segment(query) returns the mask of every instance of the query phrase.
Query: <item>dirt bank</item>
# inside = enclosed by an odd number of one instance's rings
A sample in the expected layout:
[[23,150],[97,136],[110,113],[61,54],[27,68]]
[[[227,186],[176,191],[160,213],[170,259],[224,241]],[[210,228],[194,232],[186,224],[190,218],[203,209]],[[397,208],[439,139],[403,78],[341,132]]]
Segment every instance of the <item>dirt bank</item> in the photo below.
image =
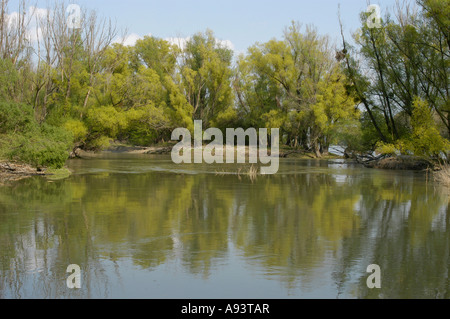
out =
[[[133,154],[170,154],[173,147],[161,146],[146,147],[132,146],[125,146],[121,145],[119,146],[112,146],[106,149],[102,152],[118,153],[118,154],[122,153]],[[75,158],[94,157],[101,152],[87,151],[78,148],[71,153],[69,158]]]
[[43,170],[38,170],[29,165],[25,164],[16,163],[12,162],[0,161],[0,183],[4,183],[4,182],[20,180],[29,177],[38,175],[42,176],[49,175]]
[[412,156],[400,156],[394,157],[386,158],[375,161],[370,162],[365,164],[366,167],[371,168],[383,169],[400,170],[423,170],[434,167],[434,165],[428,161],[424,159]]
[[[147,147],[115,145],[116,146],[112,146],[105,150],[107,152],[117,153],[140,154],[166,154],[170,155],[172,150],[172,146],[157,146]],[[280,158],[304,158],[308,159],[312,158],[314,159],[316,158],[313,153],[298,150],[288,149],[280,149],[279,154]],[[323,159],[331,159],[342,158],[341,156],[332,154],[324,154]],[[85,152],[81,150],[77,150],[77,156],[79,157],[88,156],[92,152]],[[251,149],[247,146],[245,148],[245,155],[248,156]],[[226,154],[226,145],[223,148],[223,154]],[[270,148],[268,152],[269,156],[271,153]],[[236,152],[236,146],[235,149]]]

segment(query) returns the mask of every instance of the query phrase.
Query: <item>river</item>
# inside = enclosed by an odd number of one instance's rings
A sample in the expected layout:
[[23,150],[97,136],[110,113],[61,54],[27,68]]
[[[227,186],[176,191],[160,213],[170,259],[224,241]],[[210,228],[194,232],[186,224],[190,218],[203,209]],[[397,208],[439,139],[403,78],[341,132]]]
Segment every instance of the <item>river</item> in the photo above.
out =
[[[253,177],[238,173],[238,164],[209,165],[205,164],[174,165],[168,156],[105,154],[94,158],[68,161],[68,166],[74,173],[68,178],[59,180],[37,177],[21,180],[7,186],[0,186],[0,298],[285,298],[450,298],[450,222],[448,194],[422,172],[368,169],[342,160],[315,160],[281,159],[278,175]],[[69,289],[66,284],[67,267],[73,263],[81,268],[81,289]],[[381,289],[369,289],[367,285],[367,267],[373,263],[381,268]]]

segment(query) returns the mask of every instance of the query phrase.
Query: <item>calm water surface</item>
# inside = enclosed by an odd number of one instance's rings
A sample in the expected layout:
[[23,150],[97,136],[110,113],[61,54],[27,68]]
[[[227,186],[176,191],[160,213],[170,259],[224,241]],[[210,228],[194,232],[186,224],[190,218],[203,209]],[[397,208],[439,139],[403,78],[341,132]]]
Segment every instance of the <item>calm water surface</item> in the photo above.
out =
[[[450,298],[450,220],[448,195],[421,172],[372,170],[346,163],[342,160],[327,161],[282,159],[279,174],[272,176],[259,176],[255,181],[244,175],[237,175],[238,165],[173,165],[169,157],[141,155],[110,155],[90,159],[69,161],[68,165],[74,174],[65,180],[51,180],[39,177],[18,181],[9,186],[0,186],[0,298]],[[81,265],[82,289],[71,290],[66,287],[66,267],[71,264]],[[367,289],[367,267],[370,263],[380,265],[382,272],[382,289]]]

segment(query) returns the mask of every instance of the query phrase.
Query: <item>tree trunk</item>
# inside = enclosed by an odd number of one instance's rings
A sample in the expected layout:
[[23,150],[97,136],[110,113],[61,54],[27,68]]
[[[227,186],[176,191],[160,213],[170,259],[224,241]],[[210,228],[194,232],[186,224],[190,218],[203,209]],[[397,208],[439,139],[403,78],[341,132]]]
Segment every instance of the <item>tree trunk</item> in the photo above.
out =
[[[450,112],[448,112],[447,115],[447,123],[450,124]],[[450,139],[450,125],[447,125],[449,137]]]
[[323,155],[328,155],[329,153],[329,145],[327,145],[321,144],[320,147],[320,153]]
[[316,157],[318,158],[322,158],[322,155],[320,150],[320,146],[318,142],[314,142],[314,152]]
[[286,143],[284,144],[287,146],[291,146],[292,139],[290,134],[288,134]]

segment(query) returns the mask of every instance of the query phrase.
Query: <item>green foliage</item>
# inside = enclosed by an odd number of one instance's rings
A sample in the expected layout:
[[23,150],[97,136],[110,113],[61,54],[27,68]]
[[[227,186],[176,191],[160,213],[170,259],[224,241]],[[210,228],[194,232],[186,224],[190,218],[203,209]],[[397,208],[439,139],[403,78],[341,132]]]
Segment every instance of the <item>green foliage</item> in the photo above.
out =
[[[360,120],[361,128],[361,134],[362,132],[361,140],[362,152],[367,151],[371,151],[375,150],[376,146],[380,141],[380,136],[378,132],[373,124],[372,120],[367,112],[363,112]],[[371,113],[375,120],[380,123],[380,129],[383,135],[388,136],[388,132],[385,123],[381,120],[383,120],[383,115],[380,111],[375,111]]]
[[92,138],[88,141],[86,145],[86,149],[95,151],[99,151],[107,148],[110,144],[111,138],[104,136],[101,135],[94,138]]
[[232,51],[219,43],[214,36],[212,31],[208,30],[204,33],[198,33],[193,36],[187,41],[185,50],[182,53],[182,62],[180,66],[181,80],[181,87],[185,95],[187,101],[193,109],[193,118],[203,120],[205,127],[210,127],[216,118],[222,116],[221,113],[229,113],[223,117],[229,117],[230,107],[232,106],[233,94],[231,84],[232,70],[231,72]]
[[382,142],[378,142],[380,143],[377,143],[377,147],[376,151],[381,154],[388,155],[400,155],[400,153],[399,148],[401,147],[398,143],[397,145],[391,144],[387,144]]
[[420,99],[416,98],[413,103],[412,126],[412,134],[406,138],[400,139],[393,143],[388,144],[379,142],[377,150],[379,153],[392,155],[405,154],[414,155],[437,160],[443,158],[448,160],[448,154],[450,151],[450,142],[440,135],[429,107],[426,102]]
[[112,106],[100,106],[102,107],[94,108],[90,109],[87,113],[86,121],[90,130],[91,134],[96,135],[100,134],[101,135],[107,136],[112,138],[116,138],[121,131],[126,128],[127,124],[127,120],[124,112],[118,110]]
[[33,130],[37,124],[34,119],[33,114],[33,109],[28,105],[22,104],[18,104],[13,102],[9,102],[0,100],[0,134],[5,134],[9,132],[25,132],[29,130]]
[[[13,102],[0,102],[0,133],[2,137],[3,153],[37,163],[39,155],[45,163],[60,166],[59,155],[66,146],[66,137],[57,132],[47,133],[45,127],[59,127],[71,136],[68,150],[77,147],[98,150],[108,146],[111,139],[139,145],[149,145],[170,140],[172,130],[181,126],[193,131],[193,120],[203,120],[203,128],[216,127],[223,129],[230,127],[280,128],[286,144],[314,152],[319,158],[334,143],[359,152],[378,150],[388,153],[409,153],[438,159],[447,150],[450,127],[448,88],[448,70],[450,66],[448,51],[448,1],[418,0],[421,12],[396,12],[397,21],[387,14],[380,28],[368,28],[366,12],[361,15],[363,25],[354,36],[356,48],[345,43],[345,49],[336,54],[329,37],[320,35],[316,28],[293,22],[284,31],[283,38],[255,44],[234,60],[233,51],[216,38],[211,30],[194,34],[180,47],[160,38],[147,36],[130,46],[115,43],[105,34],[92,36],[97,26],[93,17],[89,29],[81,29],[66,35],[54,35],[41,44],[42,54],[36,62],[25,45],[20,47],[16,58],[6,51],[0,61],[0,100]],[[5,145],[15,145],[24,151],[7,152]],[[57,21],[49,21],[49,29],[58,30]],[[40,146],[21,147],[32,142]]]
[[286,121],[286,116],[282,111],[276,110],[272,110],[262,115],[262,119],[264,122],[264,127],[269,129],[274,128],[278,128],[283,127],[283,126]]
[[46,169],[46,177],[48,180],[55,181],[61,180],[67,178],[71,175],[71,171],[67,168],[63,168],[65,167],[57,169],[54,168]]
[[415,155],[433,158],[439,158],[442,152],[446,158],[450,148],[450,142],[440,135],[435,122],[432,116],[432,114],[428,105],[425,101],[416,98],[413,104],[414,109],[412,117],[412,124],[413,130],[411,138],[410,137],[411,144],[410,148]]
[[122,136],[134,145],[146,146],[157,143],[161,133],[166,133],[171,126],[170,121],[167,117],[167,111],[162,107],[156,107],[152,104],[136,109],[132,109],[125,112],[125,117],[127,121],[127,128],[123,131]]
[[0,104],[0,156],[12,160],[24,162],[28,163],[37,167],[46,167],[61,168],[64,164],[68,157],[68,151],[72,145],[73,135],[65,129],[46,124],[40,125],[36,122],[33,116],[33,110],[31,106],[27,105],[1,101]]
[[72,134],[74,139],[73,142],[76,144],[83,143],[86,139],[88,133],[88,129],[85,124],[81,121],[76,119],[69,119],[63,126],[63,128]]
[[12,143],[10,152],[6,155],[12,160],[19,160],[33,165],[37,167],[46,167],[59,168],[63,167],[68,157],[68,151],[70,138],[67,137],[67,133],[61,130],[57,134],[49,135],[44,133],[37,135],[13,135],[9,137]]
[[235,85],[239,100],[238,109],[249,126],[281,128],[282,134],[288,136],[288,144],[295,140],[294,145],[307,149],[313,149],[318,157],[327,150],[331,142],[340,142],[337,133],[347,120],[357,120],[361,115],[356,109],[356,101],[348,92],[346,88],[347,80],[338,64],[334,59],[331,49],[328,45],[328,38],[319,35],[315,29],[308,27],[305,32],[301,32],[301,27],[294,22],[285,32],[284,41],[272,40],[263,44],[258,44],[250,48],[247,57],[239,57],[239,74]]
[[238,122],[238,114],[236,110],[236,109],[231,106],[229,106],[229,107],[218,114],[216,118],[212,119],[211,124],[211,126],[224,130],[227,128],[232,127]]
[[335,129],[333,136],[333,143],[341,146],[345,148],[349,151],[356,152],[363,152],[368,149],[364,144],[362,127],[360,121],[352,119],[346,119],[341,122],[338,128]]
[[[367,13],[361,13],[361,28],[353,35],[357,45],[355,49],[346,43],[340,60],[346,69],[346,73],[351,80],[349,87],[355,94],[364,107],[362,124],[363,142],[369,150],[373,150],[373,146],[378,145],[379,152],[410,154],[432,158],[439,158],[445,150],[450,136],[449,97],[448,70],[450,66],[448,27],[450,6],[448,1],[430,0],[420,0],[416,2],[422,9],[417,11],[398,6],[394,14],[387,13],[381,22],[381,28],[368,28],[367,23]],[[424,105],[418,105],[417,98],[423,101]],[[425,124],[418,123],[424,119],[429,121]]]
[[0,58],[0,99],[4,100],[11,99],[14,95],[14,87],[19,78],[19,74],[18,70],[14,67],[13,63],[8,59],[4,59]]
[[138,63],[140,62],[145,64],[147,68],[153,70],[161,77],[167,74],[173,74],[176,64],[176,54],[178,50],[175,46],[170,45],[167,41],[153,37],[147,36],[143,39],[137,41],[134,50],[138,61],[133,61]]

